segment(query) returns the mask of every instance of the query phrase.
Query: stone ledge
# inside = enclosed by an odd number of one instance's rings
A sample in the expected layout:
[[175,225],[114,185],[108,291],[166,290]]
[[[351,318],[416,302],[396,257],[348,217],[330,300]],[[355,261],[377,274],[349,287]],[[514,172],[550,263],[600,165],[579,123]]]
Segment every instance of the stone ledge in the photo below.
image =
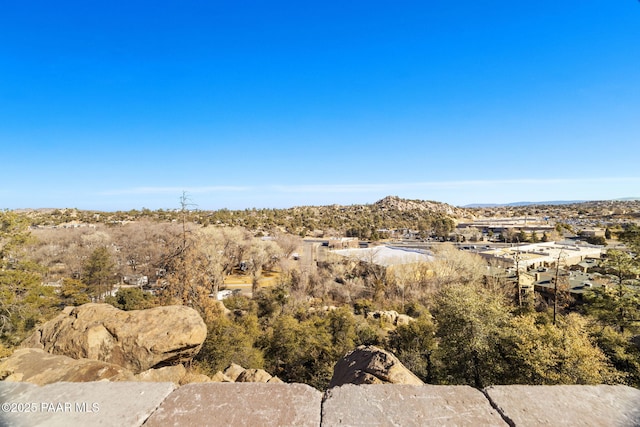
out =
[[640,390],[625,386],[493,386],[481,391],[465,386],[349,385],[333,388],[324,393],[302,384],[222,383],[207,383],[189,384],[178,388],[172,383],[114,382],[58,383],[42,386],[26,383],[0,381],[0,426],[30,427],[35,426],[143,426],[191,425],[214,426],[364,426],[377,425],[427,426],[455,425],[530,426],[535,425],[640,426]]
[[322,410],[322,426],[438,426],[446,425],[459,426],[488,426],[505,425],[500,415],[490,404],[482,392],[468,386],[446,386],[426,385],[422,386],[406,385],[346,385],[327,390]]
[[512,385],[508,386],[490,386],[484,392],[496,408],[511,425],[564,426],[636,426],[640,425],[640,390],[631,387],[606,385],[584,386],[561,385],[551,386],[537,386]]
[[3,381],[0,385],[0,401],[1,405],[0,426],[30,427],[35,426],[50,427],[89,426],[93,425],[110,426],[141,426],[166,398],[174,391],[176,386],[172,383],[112,382],[73,383],[67,382],[39,386],[28,383],[15,383]]
[[322,400],[322,392],[304,384],[226,383],[200,383],[184,385],[169,396],[151,416],[145,424],[146,427],[181,426],[275,426],[303,426],[315,427],[319,426]]

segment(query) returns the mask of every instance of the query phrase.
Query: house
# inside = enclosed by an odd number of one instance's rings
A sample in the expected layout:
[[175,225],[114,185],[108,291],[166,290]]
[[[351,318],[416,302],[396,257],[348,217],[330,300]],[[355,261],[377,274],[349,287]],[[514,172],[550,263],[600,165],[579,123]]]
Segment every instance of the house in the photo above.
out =
[[[557,273],[558,281],[558,288],[567,293],[577,300],[581,300],[585,293],[602,286],[608,281],[606,277],[598,273],[587,273],[577,270],[571,271],[563,269],[559,269]],[[554,269],[544,272],[536,272],[535,291],[544,299],[548,302],[552,302],[555,291],[555,286],[556,271]]]

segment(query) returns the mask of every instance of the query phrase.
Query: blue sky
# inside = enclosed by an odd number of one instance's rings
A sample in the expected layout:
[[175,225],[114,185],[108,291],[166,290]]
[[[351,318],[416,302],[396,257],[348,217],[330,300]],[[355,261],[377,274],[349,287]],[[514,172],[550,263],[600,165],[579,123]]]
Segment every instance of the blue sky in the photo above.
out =
[[177,208],[183,190],[202,209],[370,203],[388,195],[456,204],[640,197],[640,2],[634,0],[500,1],[240,1],[4,1],[0,8],[0,208],[72,207],[103,210]]

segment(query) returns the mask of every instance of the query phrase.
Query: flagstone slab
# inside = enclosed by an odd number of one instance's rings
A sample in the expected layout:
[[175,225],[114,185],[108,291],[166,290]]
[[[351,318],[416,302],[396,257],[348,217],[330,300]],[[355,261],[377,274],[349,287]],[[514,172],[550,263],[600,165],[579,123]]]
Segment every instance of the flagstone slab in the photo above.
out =
[[605,385],[583,386],[568,385],[542,386],[510,385],[489,387],[484,391],[499,411],[516,426],[567,426],[600,427],[618,426],[622,427],[640,426],[640,390],[622,385]]
[[265,427],[274,426],[319,427],[320,423],[322,393],[308,385],[300,384],[268,383],[195,383],[182,386],[168,397],[146,422],[145,427],[185,426],[256,426]]
[[383,384],[379,385],[348,385],[330,389],[326,392],[322,410],[322,427],[338,426],[503,426],[507,425],[482,392],[468,386],[400,385]]
[[78,383],[63,382],[41,386],[27,383],[15,383],[3,381],[0,384],[0,426],[31,427],[110,426],[116,427],[131,426],[141,426],[150,415],[174,390],[176,386],[172,383],[116,382],[100,382]]

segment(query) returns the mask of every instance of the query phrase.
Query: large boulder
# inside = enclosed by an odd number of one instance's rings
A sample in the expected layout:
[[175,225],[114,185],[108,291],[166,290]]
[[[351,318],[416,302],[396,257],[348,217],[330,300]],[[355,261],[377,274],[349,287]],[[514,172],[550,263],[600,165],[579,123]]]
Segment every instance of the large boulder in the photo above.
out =
[[377,311],[366,312],[366,318],[373,320],[379,320],[388,325],[396,325],[394,326],[406,325],[415,319],[405,314],[400,314],[394,310],[377,310]]
[[78,307],[66,307],[60,315],[40,326],[21,346],[39,348],[53,354],[64,355],[77,359],[83,358],[104,361],[124,367],[137,374],[151,368],[176,364],[189,361],[198,353],[206,337],[207,332],[205,323],[195,310],[184,306],[168,306],[136,311],[122,311],[110,305],[89,303]]
[[236,378],[235,382],[254,382],[267,383],[273,377],[268,373],[261,369],[246,369]]
[[334,387],[346,384],[383,384],[387,383],[394,384],[424,385],[424,383],[401,363],[393,354],[389,352],[374,346],[359,346],[354,350],[347,354],[335,364],[333,376],[328,387]]
[[28,348],[17,350],[9,357],[0,362],[0,379],[13,382],[27,382],[39,385],[44,385],[59,382],[88,382],[105,380],[114,381],[135,381],[134,376],[129,370],[117,365],[101,361],[85,359],[78,360],[65,356],[51,354],[39,349]]
[[203,374],[187,371],[186,375],[180,380],[180,385],[183,385],[192,383],[196,383],[213,382],[212,378],[204,374]]
[[398,317],[398,312],[394,310],[387,311],[381,310],[376,311],[368,312],[366,316],[367,319],[372,319],[381,320],[385,323],[392,325],[395,325]]
[[409,324],[416,319],[413,318],[405,314],[399,314],[396,320],[396,326],[408,325]]
[[170,366],[161,367],[163,368],[150,369],[135,375],[135,380],[143,382],[171,382],[178,385],[182,384],[187,373],[186,368],[181,364],[178,365]]
[[235,382],[240,375],[245,371],[245,368],[237,364],[233,363],[227,367],[224,371],[223,373],[230,381]]
[[283,383],[283,381],[278,378],[273,376],[262,369],[246,369],[239,365],[233,363],[227,367],[224,372],[218,372],[210,379],[215,382],[228,382],[245,383],[249,382],[268,383]]
[[229,377],[222,372],[218,371],[213,375],[210,378],[212,382],[234,382],[234,380]]

